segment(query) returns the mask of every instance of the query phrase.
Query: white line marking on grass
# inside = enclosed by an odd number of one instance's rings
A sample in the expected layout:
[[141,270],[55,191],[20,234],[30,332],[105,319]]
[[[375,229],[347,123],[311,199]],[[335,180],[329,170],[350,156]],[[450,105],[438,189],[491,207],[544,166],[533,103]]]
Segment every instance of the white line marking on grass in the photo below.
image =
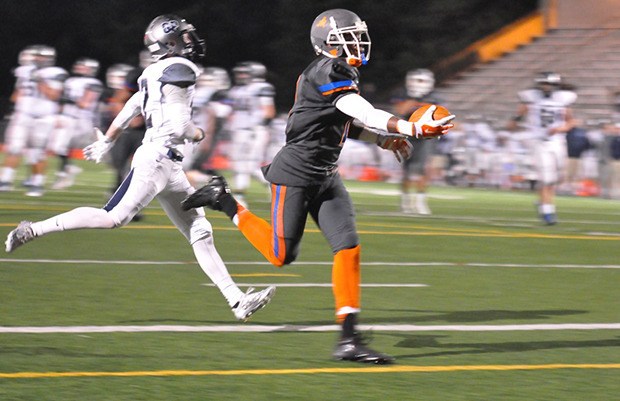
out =
[[[73,334],[96,333],[129,333],[162,332],[254,332],[262,333],[271,332],[332,332],[341,330],[341,326],[334,325],[305,326],[301,325],[238,325],[189,326],[185,325],[115,326],[55,326],[39,327],[35,326],[15,327],[0,326],[0,334],[59,334],[66,333]],[[369,330],[378,331],[401,332],[455,331],[462,332],[532,331],[586,330],[620,330],[620,323],[594,323],[588,324],[568,323],[566,324],[535,324],[513,325],[431,325],[427,326],[406,324],[400,325],[359,325],[360,329],[365,331]]]
[[[429,267],[433,266],[460,267],[507,267],[530,268],[564,268],[587,269],[620,269],[620,265],[610,264],[531,264],[505,263],[479,263],[475,262],[467,263],[439,262],[362,262],[362,266],[376,266]],[[198,263],[194,261],[151,261],[143,260],[139,261],[135,260],[99,260],[55,259],[22,259],[0,258],[0,263],[13,263],[17,264],[24,263],[55,264],[94,264],[117,265],[193,265]],[[296,261],[290,268],[313,266],[330,266],[334,263],[331,261],[319,262],[303,261]],[[268,262],[246,261],[227,261],[226,265],[255,266],[273,266]]]
[[[370,288],[409,288],[428,287],[428,284],[416,284],[414,283],[394,284],[363,283],[362,282],[361,287]],[[305,288],[331,288],[333,283],[276,283],[275,285],[278,287]],[[265,286],[274,285],[274,283],[237,283],[237,285],[242,287],[253,286]],[[203,286],[215,287],[215,285],[211,283],[204,283]]]

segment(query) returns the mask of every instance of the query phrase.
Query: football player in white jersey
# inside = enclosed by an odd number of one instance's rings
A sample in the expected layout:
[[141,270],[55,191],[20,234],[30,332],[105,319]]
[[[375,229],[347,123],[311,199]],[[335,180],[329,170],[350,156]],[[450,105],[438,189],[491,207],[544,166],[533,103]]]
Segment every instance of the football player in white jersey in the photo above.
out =
[[538,204],[538,213],[545,224],[552,225],[557,223],[555,200],[556,186],[560,183],[567,159],[566,133],[575,126],[571,105],[577,100],[576,92],[562,89],[562,79],[559,74],[551,72],[542,72],[535,81],[537,87],[519,92],[520,105],[517,114],[513,119],[513,128],[520,122],[529,133],[533,149],[534,159],[537,175],[539,197]]
[[228,129],[231,134],[231,144],[230,155],[234,176],[232,190],[238,201],[244,202],[243,195],[250,185],[251,178],[254,177],[262,183],[267,184],[260,169],[265,157],[267,147],[269,143],[269,124],[276,114],[276,110],[274,101],[275,91],[273,86],[265,80],[267,71],[264,65],[257,62],[249,61],[240,63],[233,69],[235,85],[229,92],[229,96],[233,109],[230,117]]
[[13,98],[15,102],[14,109],[6,134],[5,149],[7,154],[0,177],[0,191],[12,191],[16,171],[23,155],[32,169],[31,176],[28,181],[27,196],[42,196],[45,179],[46,144],[54,128],[59,108],[59,101],[62,91],[63,83],[68,74],[64,69],[55,66],[56,52],[54,48],[44,45],[34,45],[22,51],[23,61],[28,64],[16,68],[16,90]]
[[33,222],[22,221],[8,236],[6,242],[6,251],[10,252],[29,241],[53,232],[89,228],[115,228],[127,224],[131,218],[156,197],[171,220],[192,246],[199,265],[223,294],[237,319],[245,321],[249,316],[269,302],[275,291],[275,287],[271,286],[259,292],[250,289],[244,294],[233,281],[214,245],[212,225],[205,219],[204,209],[185,211],[181,208],[181,201],[194,191],[181,168],[183,146],[188,141],[200,141],[205,134],[191,122],[191,103],[199,69],[191,60],[204,55],[204,43],[197,35],[194,27],[186,21],[174,15],[161,15],[152,20],[145,33],[144,41],[156,62],[146,68],[138,80],[140,90],[130,98],[108,129],[105,135],[98,131],[99,140],[83,149],[87,159],[99,162],[117,137],[135,116],[142,112],[147,128],[143,142],[132,160],[132,169],[123,183],[103,208],[81,207],[43,221]]
[[57,125],[48,145],[48,149],[60,158],[59,168],[56,174],[56,182],[52,185],[52,189],[62,189],[72,186],[76,175],[82,170],[70,163],[70,146],[78,139],[91,137],[95,124],[98,120],[99,103],[104,88],[102,83],[97,77],[99,70],[99,61],[89,58],[80,58],[72,65],[72,76],[65,81],[61,101],[62,108]]

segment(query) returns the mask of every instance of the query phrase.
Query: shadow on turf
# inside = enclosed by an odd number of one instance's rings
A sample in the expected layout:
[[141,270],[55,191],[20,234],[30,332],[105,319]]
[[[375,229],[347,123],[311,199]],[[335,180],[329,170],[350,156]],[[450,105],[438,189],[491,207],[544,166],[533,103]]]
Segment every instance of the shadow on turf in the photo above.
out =
[[454,323],[490,322],[501,320],[536,320],[547,319],[552,317],[583,314],[588,313],[588,311],[582,310],[499,310],[486,310],[456,311],[442,312],[425,310],[385,309],[373,309],[373,311],[386,312],[395,312],[410,313],[408,317],[373,318],[372,323],[394,323],[398,322],[405,323],[441,322]]
[[[480,323],[496,321],[503,321],[526,320],[526,321],[548,319],[554,317],[589,313],[588,311],[580,310],[528,310],[520,311],[498,310],[455,311],[447,312],[441,312],[424,310],[388,309],[369,309],[368,311],[374,315],[378,312],[388,312],[392,314],[396,312],[403,313],[398,316],[365,318],[364,312],[359,323],[364,324],[416,324],[432,322],[457,323]],[[231,320],[223,321],[208,320],[189,320],[166,318],[139,320],[125,320],[118,323],[123,324],[231,324],[236,322],[231,315]],[[258,323],[268,325],[285,325],[300,326],[331,325],[335,322],[329,319],[309,321],[305,320],[282,322],[268,322],[257,316],[254,320]],[[325,308],[326,316],[330,316],[332,309]]]
[[442,343],[441,339],[451,337],[447,335],[417,335],[393,334],[391,335],[402,339],[393,346],[400,348],[420,349],[437,348],[438,350],[434,352],[427,352],[415,354],[401,355],[397,355],[397,358],[406,358],[437,357],[463,355],[494,353],[539,351],[543,350],[566,349],[598,348],[605,347],[620,347],[620,338],[600,340],[570,341],[535,341],[492,343]]

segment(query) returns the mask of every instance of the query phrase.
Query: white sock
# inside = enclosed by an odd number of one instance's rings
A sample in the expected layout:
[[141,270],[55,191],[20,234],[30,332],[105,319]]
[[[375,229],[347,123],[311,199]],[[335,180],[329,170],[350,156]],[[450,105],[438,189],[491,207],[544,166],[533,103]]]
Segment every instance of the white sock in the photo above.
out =
[[553,204],[542,204],[541,206],[541,210],[542,214],[555,214],[556,210],[555,205]]
[[32,175],[32,185],[35,186],[43,186],[45,182],[45,176],[41,174],[36,174]]
[[227,300],[229,306],[233,307],[241,298],[244,294],[237,286],[232,279],[224,263],[214,245],[213,237],[209,236],[194,243],[192,247],[198,262],[201,268],[218,288]]
[[15,173],[15,169],[10,167],[4,167],[2,171],[2,175],[0,179],[0,181],[12,183],[14,179]]
[[41,236],[52,232],[88,228],[113,228],[115,225],[113,220],[105,210],[97,208],[87,207],[79,207],[68,212],[60,214],[46,220],[35,222],[31,226],[35,236]]

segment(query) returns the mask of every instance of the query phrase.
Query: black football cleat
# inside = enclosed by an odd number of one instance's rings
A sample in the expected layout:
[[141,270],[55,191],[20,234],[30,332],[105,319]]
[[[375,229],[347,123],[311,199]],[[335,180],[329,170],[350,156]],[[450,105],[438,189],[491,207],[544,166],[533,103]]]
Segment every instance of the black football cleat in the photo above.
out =
[[363,340],[358,335],[354,337],[341,339],[338,343],[332,355],[337,360],[351,361],[364,363],[379,364],[390,364],[394,362],[394,358],[388,355],[378,352],[367,347]]
[[183,210],[188,210],[199,207],[206,207],[218,211],[222,211],[222,206],[219,201],[224,194],[230,194],[230,190],[226,181],[223,176],[213,176],[207,184],[187,197],[182,202],[182,206]]

